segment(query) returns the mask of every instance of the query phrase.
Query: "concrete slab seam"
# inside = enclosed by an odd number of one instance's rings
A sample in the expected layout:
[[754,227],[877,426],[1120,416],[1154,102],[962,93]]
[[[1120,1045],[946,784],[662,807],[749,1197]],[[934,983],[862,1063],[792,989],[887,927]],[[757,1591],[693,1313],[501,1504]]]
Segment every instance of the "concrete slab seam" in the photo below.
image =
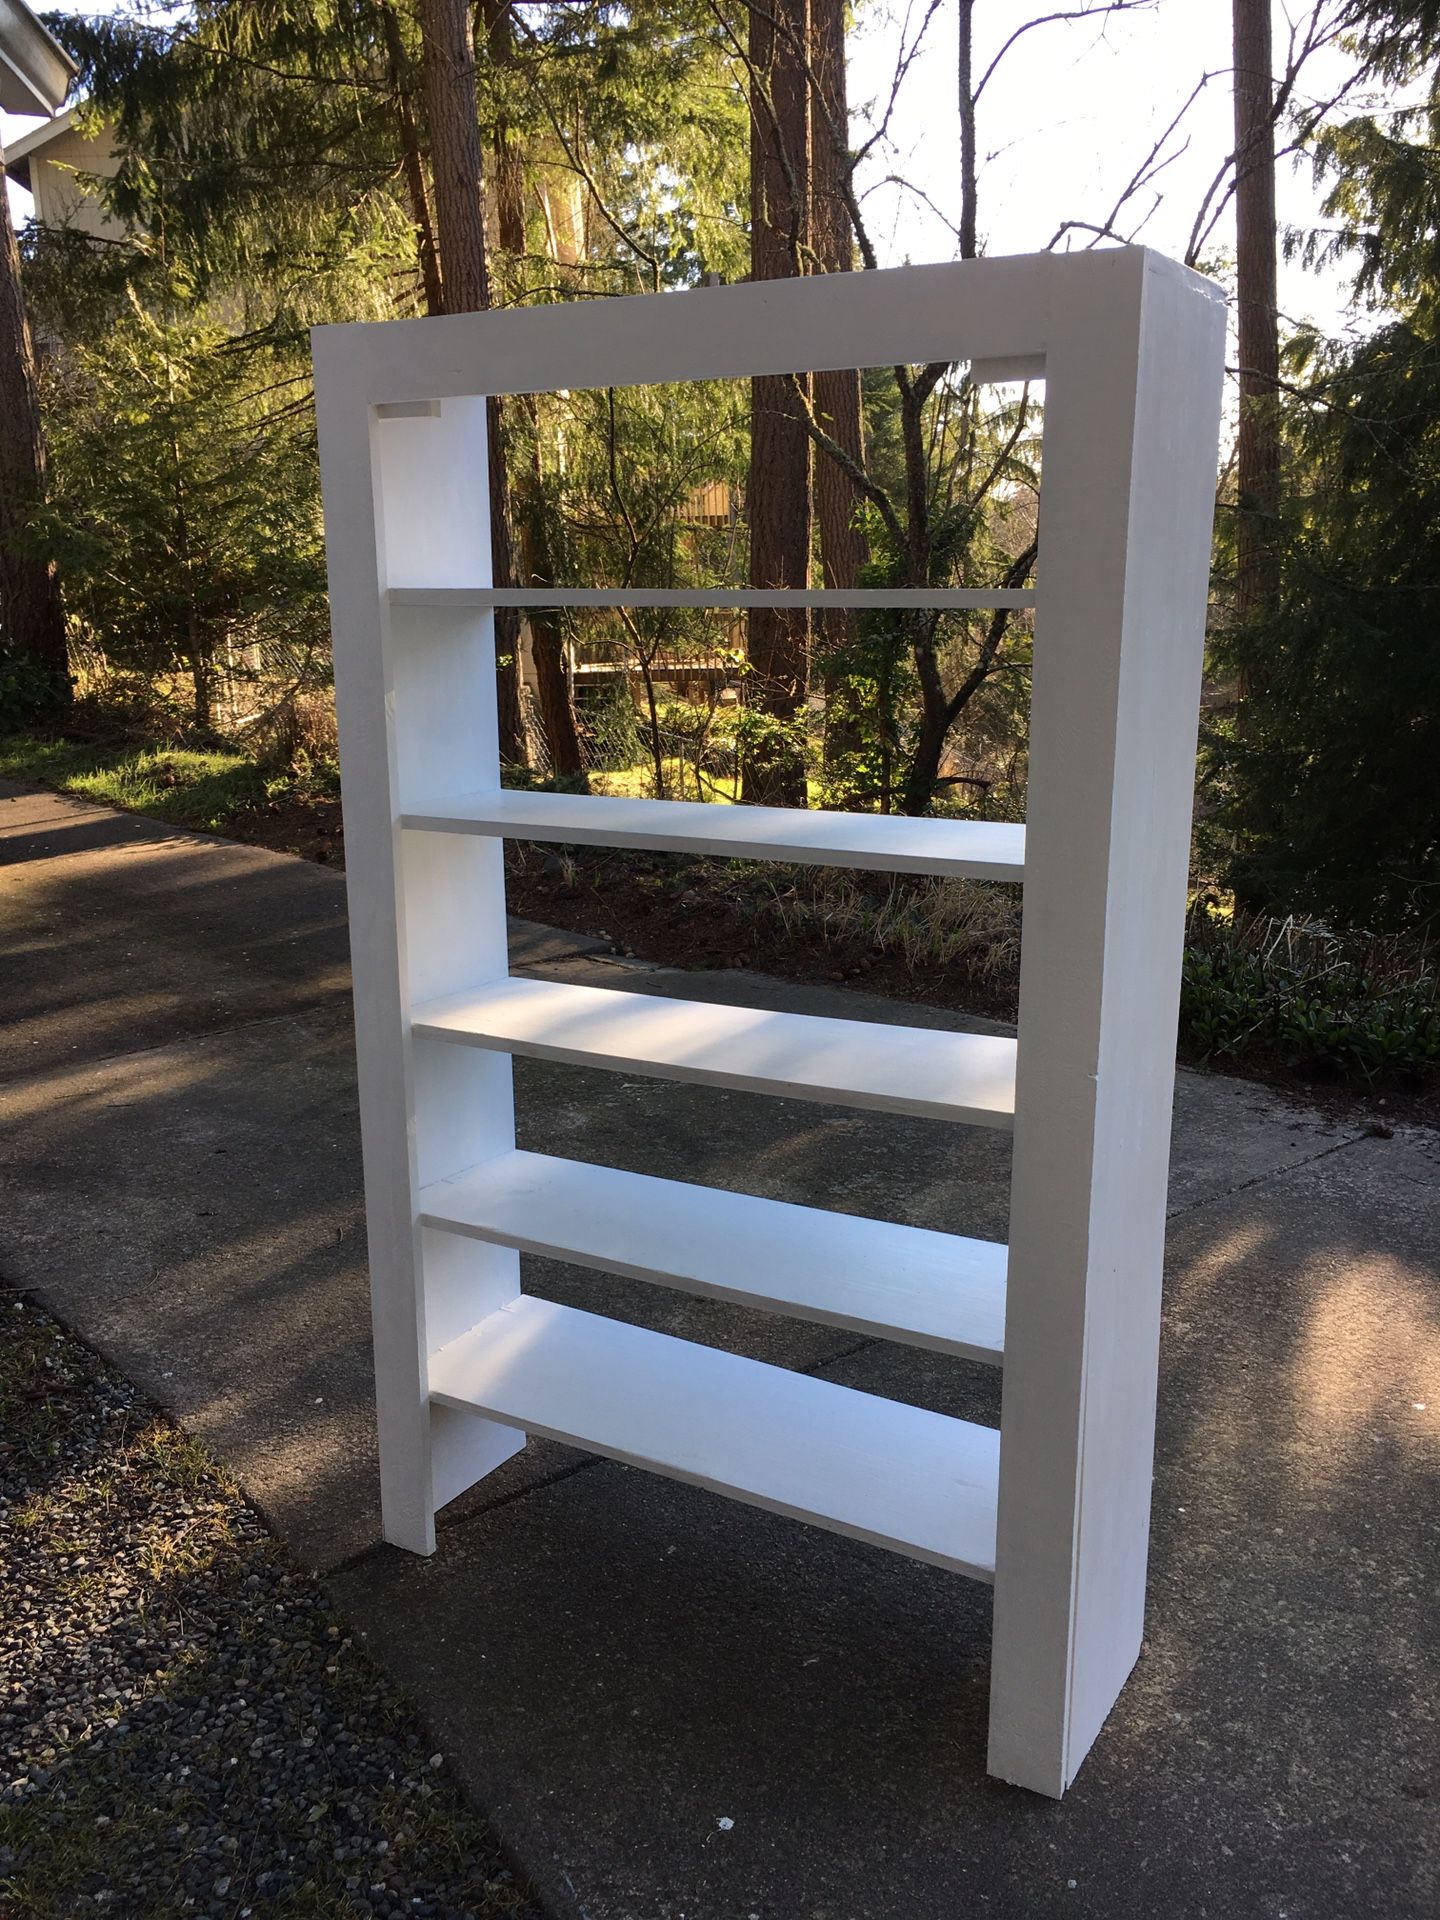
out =
[[1313,1164],[1373,1136],[1364,1128],[1357,1133],[1289,1163],[1266,1170],[1217,1193],[1207,1194],[1167,1211],[1167,1222],[1178,1220],[1211,1205],[1227,1201],[1239,1194],[1262,1186],[1271,1181]]

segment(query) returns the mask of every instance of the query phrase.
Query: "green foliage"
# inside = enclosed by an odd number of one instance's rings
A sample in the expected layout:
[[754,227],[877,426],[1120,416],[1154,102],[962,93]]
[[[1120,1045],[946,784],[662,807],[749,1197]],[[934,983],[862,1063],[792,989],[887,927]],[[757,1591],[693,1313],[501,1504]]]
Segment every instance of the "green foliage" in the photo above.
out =
[[[185,277],[194,300],[216,291],[248,310],[246,324],[302,345],[304,327],[343,308],[349,318],[377,317],[391,309],[390,276],[415,270],[409,217],[397,195],[398,142],[381,9],[369,0],[200,0],[193,8],[158,14],[143,6],[101,17],[54,16],[51,26],[79,63],[90,114],[109,128],[121,163],[113,179],[95,183],[108,208],[134,233],[141,249],[163,254],[172,275]],[[401,8],[402,37],[417,38],[409,10]]]
[[240,816],[259,806],[284,783],[265,773],[248,754],[232,749],[199,750],[157,747],[130,739],[97,743],[19,734],[0,739],[0,777],[49,786],[103,804],[139,812],[197,830],[226,832]]
[[1440,210],[1440,159],[1437,155],[1437,65],[1440,61],[1440,4],[1435,0],[1352,0],[1347,21],[1362,76],[1380,88],[1384,104],[1380,114],[1365,112],[1319,128],[1310,148],[1317,179],[1329,183],[1323,210],[1328,225],[1317,234],[1290,238],[1307,258],[1355,269],[1356,293],[1370,304],[1404,311],[1433,298],[1437,282],[1437,214]]
[[1440,981],[1429,949],[1401,938],[1339,937],[1314,924],[1224,912],[1215,900],[1201,899],[1190,912],[1182,982],[1180,1029],[1182,1045],[1202,1059],[1244,1064],[1275,1056],[1298,1070],[1374,1080],[1387,1076],[1423,1077],[1440,1064]]
[[[88,124],[108,130],[120,162],[114,178],[87,182],[130,238],[98,247],[81,232],[32,232],[26,276],[47,353],[45,407],[54,481],[46,529],[62,571],[73,640],[83,658],[148,679],[166,704],[166,675],[193,686],[193,727],[273,741],[286,730],[270,709],[327,678],[327,642],[307,330],[316,321],[391,317],[421,305],[427,143],[417,0],[209,0],[161,14],[138,1],[111,16],[61,16],[52,24],[79,62]],[[707,271],[743,271],[747,108],[730,72],[727,30],[703,0],[584,1],[575,7],[513,9],[501,38],[481,36],[478,107],[488,166],[500,150],[515,155],[526,231],[491,263],[503,298],[537,301],[691,283]],[[519,557],[533,577],[599,560],[593,504],[622,490],[643,523],[624,558],[633,578],[669,579],[710,561],[697,535],[675,530],[688,491],[738,467],[735,395],[708,421],[702,399],[624,397],[618,461],[581,447],[588,420],[567,420],[565,397],[545,409],[508,408],[521,530],[537,538]],[[692,642],[686,623],[655,621],[639,642],[651,655]],[[593,489],[578,513],[562,511],[554,495],[566,467]],[[29,706],[28,689],[6,681],[5,711],[17,725]]]
[[52,676],[30,651],[15,646],[7,634],[0,629],[0,732],[13,731],[52,711],[55,706],[55,688]]
[[103,328],[62,344],[47,367],[45,400],[51,452],[48,536],[60,566],[74,637],[115,664],[154,676],[182,669],[192,678],[194,721],[203,729],[215,723],[217,682],[315,678],[327,633],[318,479],[306,365],[281,349],[241,350],[224,322],[169,295],[150,272],[138,272]]
[[589,745],[587,764],[591,770],[622,772],[643,761],[646,751],[639,718],[626,676],[622,673],[607,683],[601,692],[584,706],[583,719]]
[[1215,821],[1233,836],[1232,876],[1247,900],[1322,915],[1343,924],[1386,928],[1433,925],[1440,910],[1440,812],[1435,781],[1440,758],[1440,653],[1434,638],[1440,619],[1440,340],[1420,313],[1350,348],[1310,351],[1310,404],[1286,407],[1290,489],[1280,531],[1280,590],[1271,610],[1222,644],[1222,654],[1249,677],[1243,731],[1219,733],[1208,744],[1217,785]]
[[810,745],[804,711],[791,720],[779,717],[756,705],[748,705],[735,710],[733,736],[739,768],[758,768],[777,776],[777,783],[783,790],[793,785],[803,791]]
[[535,230],[520,278],[539,297],[694,286],[709,272],[737,280],[748,272],[748,108],[732,66],[730,33],[708,0],[577,0],[576,4],[513,10],[517,54],[512,66],[481,65],[481,118],[486,131],[503,116],[524,150],[528,167],[543,177],[552,208],[587,175],[599,193],[582,215],[585,245],[579,251],[544,233],[538,194],[528,220]]
[[1206,741],[1214,801],[1208,826],[1226,842],[1221,868],[1250,905],[1323,916],[1337,925],[1393,929],[1434,927],[1440,912],[1440,810],[1434,778],[1440,747],[1440,657],[1433,640],[1440,611],[1440,165],[1440,7],[1432,0],[1356,0],[1347,17],[1364,75],[1385,90],[1384,107],[1323,128],[1312,143],[1317,175],[1327,181],[1326,228],[1299,247],[1309,258],[1354,265],[1357,299],[1385,316],[1370,337],[1327,343],[1302,330],[1288,342],[1287,388],[1278,405],[1285,448],[1285,496],[1272,541],[1277,593],[1242,629],[1220,635],[1216,658],[1233,669],[1244,691],[1241,725],[1218,728]]
[[[827,804],[920,812],[953,801],[957,791],[987,814],[1011,812],[1020,801],[1027,722],[1031,621],[1025,616],[886,612],[867,613],[817,647],[815,665],[839,721],[827,729],[823,783]],[[1038,480],[1039,408],[1028,392],[996,402],[961,369],[950,369],[929,388],[919,420],[920,451],[907,464],[902,397],[895,369],[873,370],[862,377],[867,473],[890,502],[908,501],[912,476],[924,488],[924,509],[888,514],[872,498],[864,508],[865,542],[870,558],[860,582],[867,587],[975,587],[1007,583],[1033,537]]]
[[[622,584],[662,589],[735,584],[746,553],[737,512],[747,450],[747,389],[739,381],[548,394],[524,409],[512,439],[521,553],[533,574],[564,584]],[[584,711],[591,766],[616,773],[644,761],[652,793],[699,785],[707,741],[719,717],[714,707],[681,716],[677,691],[700,681],[714,686],[743,659],[730,624],[706,609],[634,607],[596,615],[548,616],[585,663],[623,677]]]

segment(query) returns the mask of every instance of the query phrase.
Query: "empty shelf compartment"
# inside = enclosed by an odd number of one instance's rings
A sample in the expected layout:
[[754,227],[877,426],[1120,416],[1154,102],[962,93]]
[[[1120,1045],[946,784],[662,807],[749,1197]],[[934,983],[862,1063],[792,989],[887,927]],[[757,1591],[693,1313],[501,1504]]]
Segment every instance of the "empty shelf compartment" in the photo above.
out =
[[456,1178],[432,1184],[421,1192],[422,1224],[595,1269],[991,1363],[1000,1361],[1003,1345],[1007,1249],[1005,1245],[527,1152],[506,1152]]
[[566,1063],[1007,1129],[1013,1122],[1016,1045],[1014,1039],[701,1003],[627,991],[507,977],[470,991],[422,1003],[411,1013],[414,1033]]
[[430,1356],[428,1386],[433,1400],[714,1491],[985,1580],[993,1580],[1000,1435],[997,1431],[701,1345],[524,1296]]
[[500,790],[405,810],[401,824],[410,829],[524,838],[569,844],[627,847],[894,872],[1019,881],[1023,878],[1025,827],[1019,824],[618,797]]

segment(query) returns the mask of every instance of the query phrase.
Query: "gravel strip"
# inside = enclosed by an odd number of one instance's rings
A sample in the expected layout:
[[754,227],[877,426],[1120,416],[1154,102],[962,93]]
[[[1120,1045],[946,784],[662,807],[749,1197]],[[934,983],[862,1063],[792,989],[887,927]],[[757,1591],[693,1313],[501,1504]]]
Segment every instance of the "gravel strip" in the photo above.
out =
[[103,1914],[130,1920],[191,1913],[226,1920],[377,1915],[386,1920],[536,1920],[536,1909],[505,1868],[493,1832],[467,1808],[409,1705],[355,1645],[313,1581],[298,1572],[215,1463],[128,1384],[26,1299],[0,1295],[0,1920]]

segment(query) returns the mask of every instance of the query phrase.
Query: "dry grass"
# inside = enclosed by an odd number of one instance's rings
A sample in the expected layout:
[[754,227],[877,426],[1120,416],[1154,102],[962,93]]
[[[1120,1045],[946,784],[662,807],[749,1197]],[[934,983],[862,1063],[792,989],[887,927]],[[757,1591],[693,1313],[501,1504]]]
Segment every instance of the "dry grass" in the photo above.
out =
[[772,907],[790,941],[815,943],[829,950],[865,949],[893,960],[917,978],[939,969],[959,969],[1000,995],[1012,991],[1018,980],[1020,941],[1020,901],[1015,889],[960,878],[896,879],[879,892],[836,870],[790,870],[783,882],[771,882]]

